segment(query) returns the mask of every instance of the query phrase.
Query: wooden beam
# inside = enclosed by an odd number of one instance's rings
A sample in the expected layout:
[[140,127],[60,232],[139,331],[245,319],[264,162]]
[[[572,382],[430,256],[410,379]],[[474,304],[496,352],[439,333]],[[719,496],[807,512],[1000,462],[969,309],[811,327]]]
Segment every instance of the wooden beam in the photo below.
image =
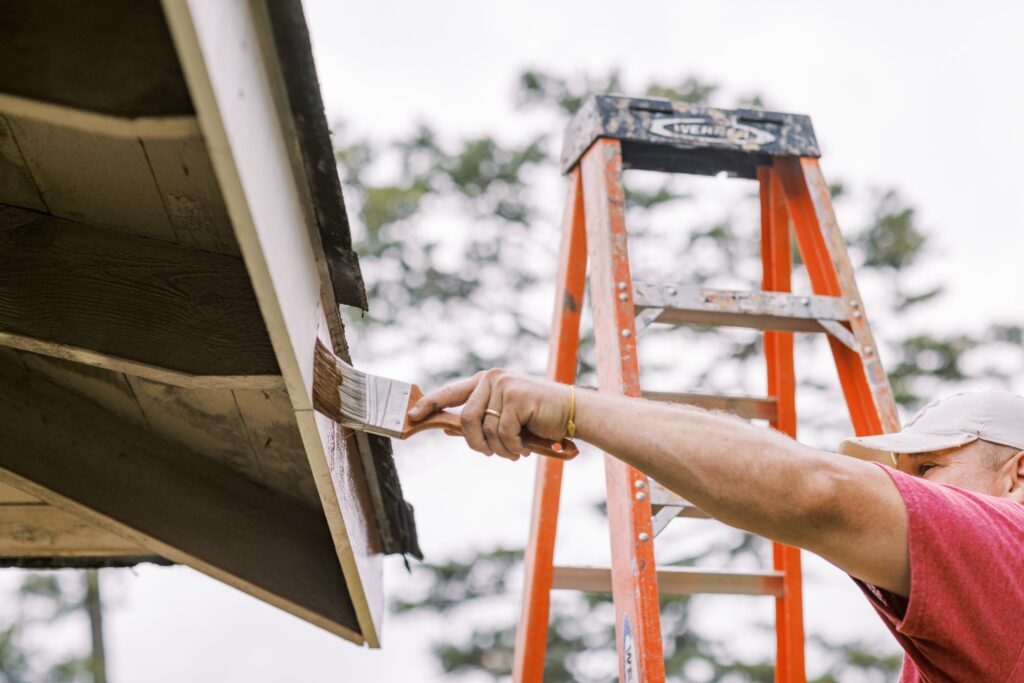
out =
[[76,516],[46,503],[34,496],[13,486],[0,482],[0,566],[6,566],[5,559],[14,559],[18,562],[25,558],[89,558],[126,557],[145,558],[151,554],[145,549],[102,527],[91,524]]
[[163,5],[211,159],[275,351],[335,545],[364,638],[371,647],[379,646],[379,630],[383,615],[382,556],[372,504],[355,440],[334,422],[312,410],[312,374],[314,343],[319,336],[337,351],[345,345],[337,326],[338,306],[324,266],[307,183],[291,131],[295,126],[288,107],[264,4],[237,0],[213,3],[200,0],[163,0]]
[[110,531],[106,528],[92,524],[73,514],[47,504],[0,504],[0,557],[95,557],[118,556],[144,556],[150,554],[142,547]]
[[157,240],[123,235],[71,221],[35,214],[33,221],[14,220],[7,211],[0,227],[0,344],[178,385],[265,388],[279,385],[278,368],[244,264],[239,258],[184,247]]
[[42,501],[28,493],[7,484],[0,482],[0,506],[6,505],[40,504]]
[[300,505],[224,469],[175,442],[164,440],[24,370],[5,357],[0,357],[0,480],[168,559],[192,567],[354,642],[363,641],[327,523],[319,511]]
[[175,139],[193,137],[198,134],[198,125],[193,115],[129,117],[97,113],[84,109],[0,93],[0,114],[15,116],[51,124],[56,126],[118,138],[136,141],[140,138],[159,139]]

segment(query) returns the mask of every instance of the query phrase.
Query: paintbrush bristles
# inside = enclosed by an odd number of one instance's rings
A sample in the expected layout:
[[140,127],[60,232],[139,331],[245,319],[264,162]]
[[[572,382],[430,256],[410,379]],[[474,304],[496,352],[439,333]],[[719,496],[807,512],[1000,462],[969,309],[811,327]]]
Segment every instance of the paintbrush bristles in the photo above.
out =
[[342,418],[340,393],[338,389],[342,382],[342,374],[337,366],[334,354],[323,345],[318,339],[315,347],[313,377],[313,404],[315,409],[337,421]]
[[367,424],[367,381],[366,374],[357,370],[343,361],[337,360],[337,366],[342,375],[342,382],[340,388],[342,413],[345,419],[341,422],[350,423],[360,426]]
[[365,424],[367,418],[366,401],[366,374],[357,370],[340,359],[317,339],[314,358],[313,387],[313,407],[338,422],[351,426],[360,426]]

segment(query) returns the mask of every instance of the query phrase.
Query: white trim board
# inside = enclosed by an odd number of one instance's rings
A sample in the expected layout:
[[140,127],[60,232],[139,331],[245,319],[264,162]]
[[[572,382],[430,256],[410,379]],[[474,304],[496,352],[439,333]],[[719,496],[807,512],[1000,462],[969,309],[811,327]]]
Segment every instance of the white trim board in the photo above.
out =
[[322,297],[332,290],[322,282],[311,233],[312,214],[295,161],[296,146],[286,133],[293,123],[280,119],[288,113],[272,85],[279,76],[265,23],[254,1],[163,0],[163,5],[205,141],[281,369],[363,637],[371,647],[378,647],[383,605],[381,585],[382,561],[368,497],[360,486],[361,467],[350,469],[359,456],[348,452],[337,425],[312,411],[312,364],[315,339],[329,335]]

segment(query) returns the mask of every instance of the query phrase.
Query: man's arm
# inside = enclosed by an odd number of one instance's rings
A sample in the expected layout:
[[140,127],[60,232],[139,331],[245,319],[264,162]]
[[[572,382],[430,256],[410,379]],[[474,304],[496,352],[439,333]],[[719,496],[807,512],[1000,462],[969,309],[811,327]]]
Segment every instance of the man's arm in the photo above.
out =
[[[894,484],[878,466],[807,447],[779,433],[726,416],[701,410],[582,390],[576,390],[576,438],[592,444],[635,467],[728,525],[815,552],[855,577],[900,595],[909,596],[910,582],[906,507]],[[423,417],[432,409],[463,405],[463,430],[472,449],[514,458],[525,452],[518,435],[524,427],[545,438],[562,438],[568,416],[568,387],[493,370],[425,395],[410,417]],[[484,413],[487,408],[500,413],[500,418]]]

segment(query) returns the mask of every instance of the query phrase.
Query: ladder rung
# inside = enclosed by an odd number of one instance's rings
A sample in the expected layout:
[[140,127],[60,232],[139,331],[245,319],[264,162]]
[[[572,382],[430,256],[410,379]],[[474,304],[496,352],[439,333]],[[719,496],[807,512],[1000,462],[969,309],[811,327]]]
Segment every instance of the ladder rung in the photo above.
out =
[[718,410],[731,413],[745,419],[753,419],[774,420],[777,415],[777,405],[775,399],[732,395],[717,395],[701,393],[682,393],[647,391],[642,391],[642,397],[652,400],[692,405],[712,410]]
[[[784,588],[782,571],[719,571],[685,567],[670,567],[657,570],[659,594],[665,595],[719,594],[760,595],[782,597]],[[582,590],[587,592],[610,593],[612,589],[611,569],[602,567],[584,567],[554,566],[552,589]]]
[[652,313],[659,311],[650,322],[681,325],[716,326],[732,326],[768,330],[779,330],[809,332],[827,332],[818,321],[848,321],[849,315],[845,301],[837,297],[821,296],[797,296],[787,293],[756,291],[724,290],[696,287],[634,283],[634,306],[638,314],[650,309]]

